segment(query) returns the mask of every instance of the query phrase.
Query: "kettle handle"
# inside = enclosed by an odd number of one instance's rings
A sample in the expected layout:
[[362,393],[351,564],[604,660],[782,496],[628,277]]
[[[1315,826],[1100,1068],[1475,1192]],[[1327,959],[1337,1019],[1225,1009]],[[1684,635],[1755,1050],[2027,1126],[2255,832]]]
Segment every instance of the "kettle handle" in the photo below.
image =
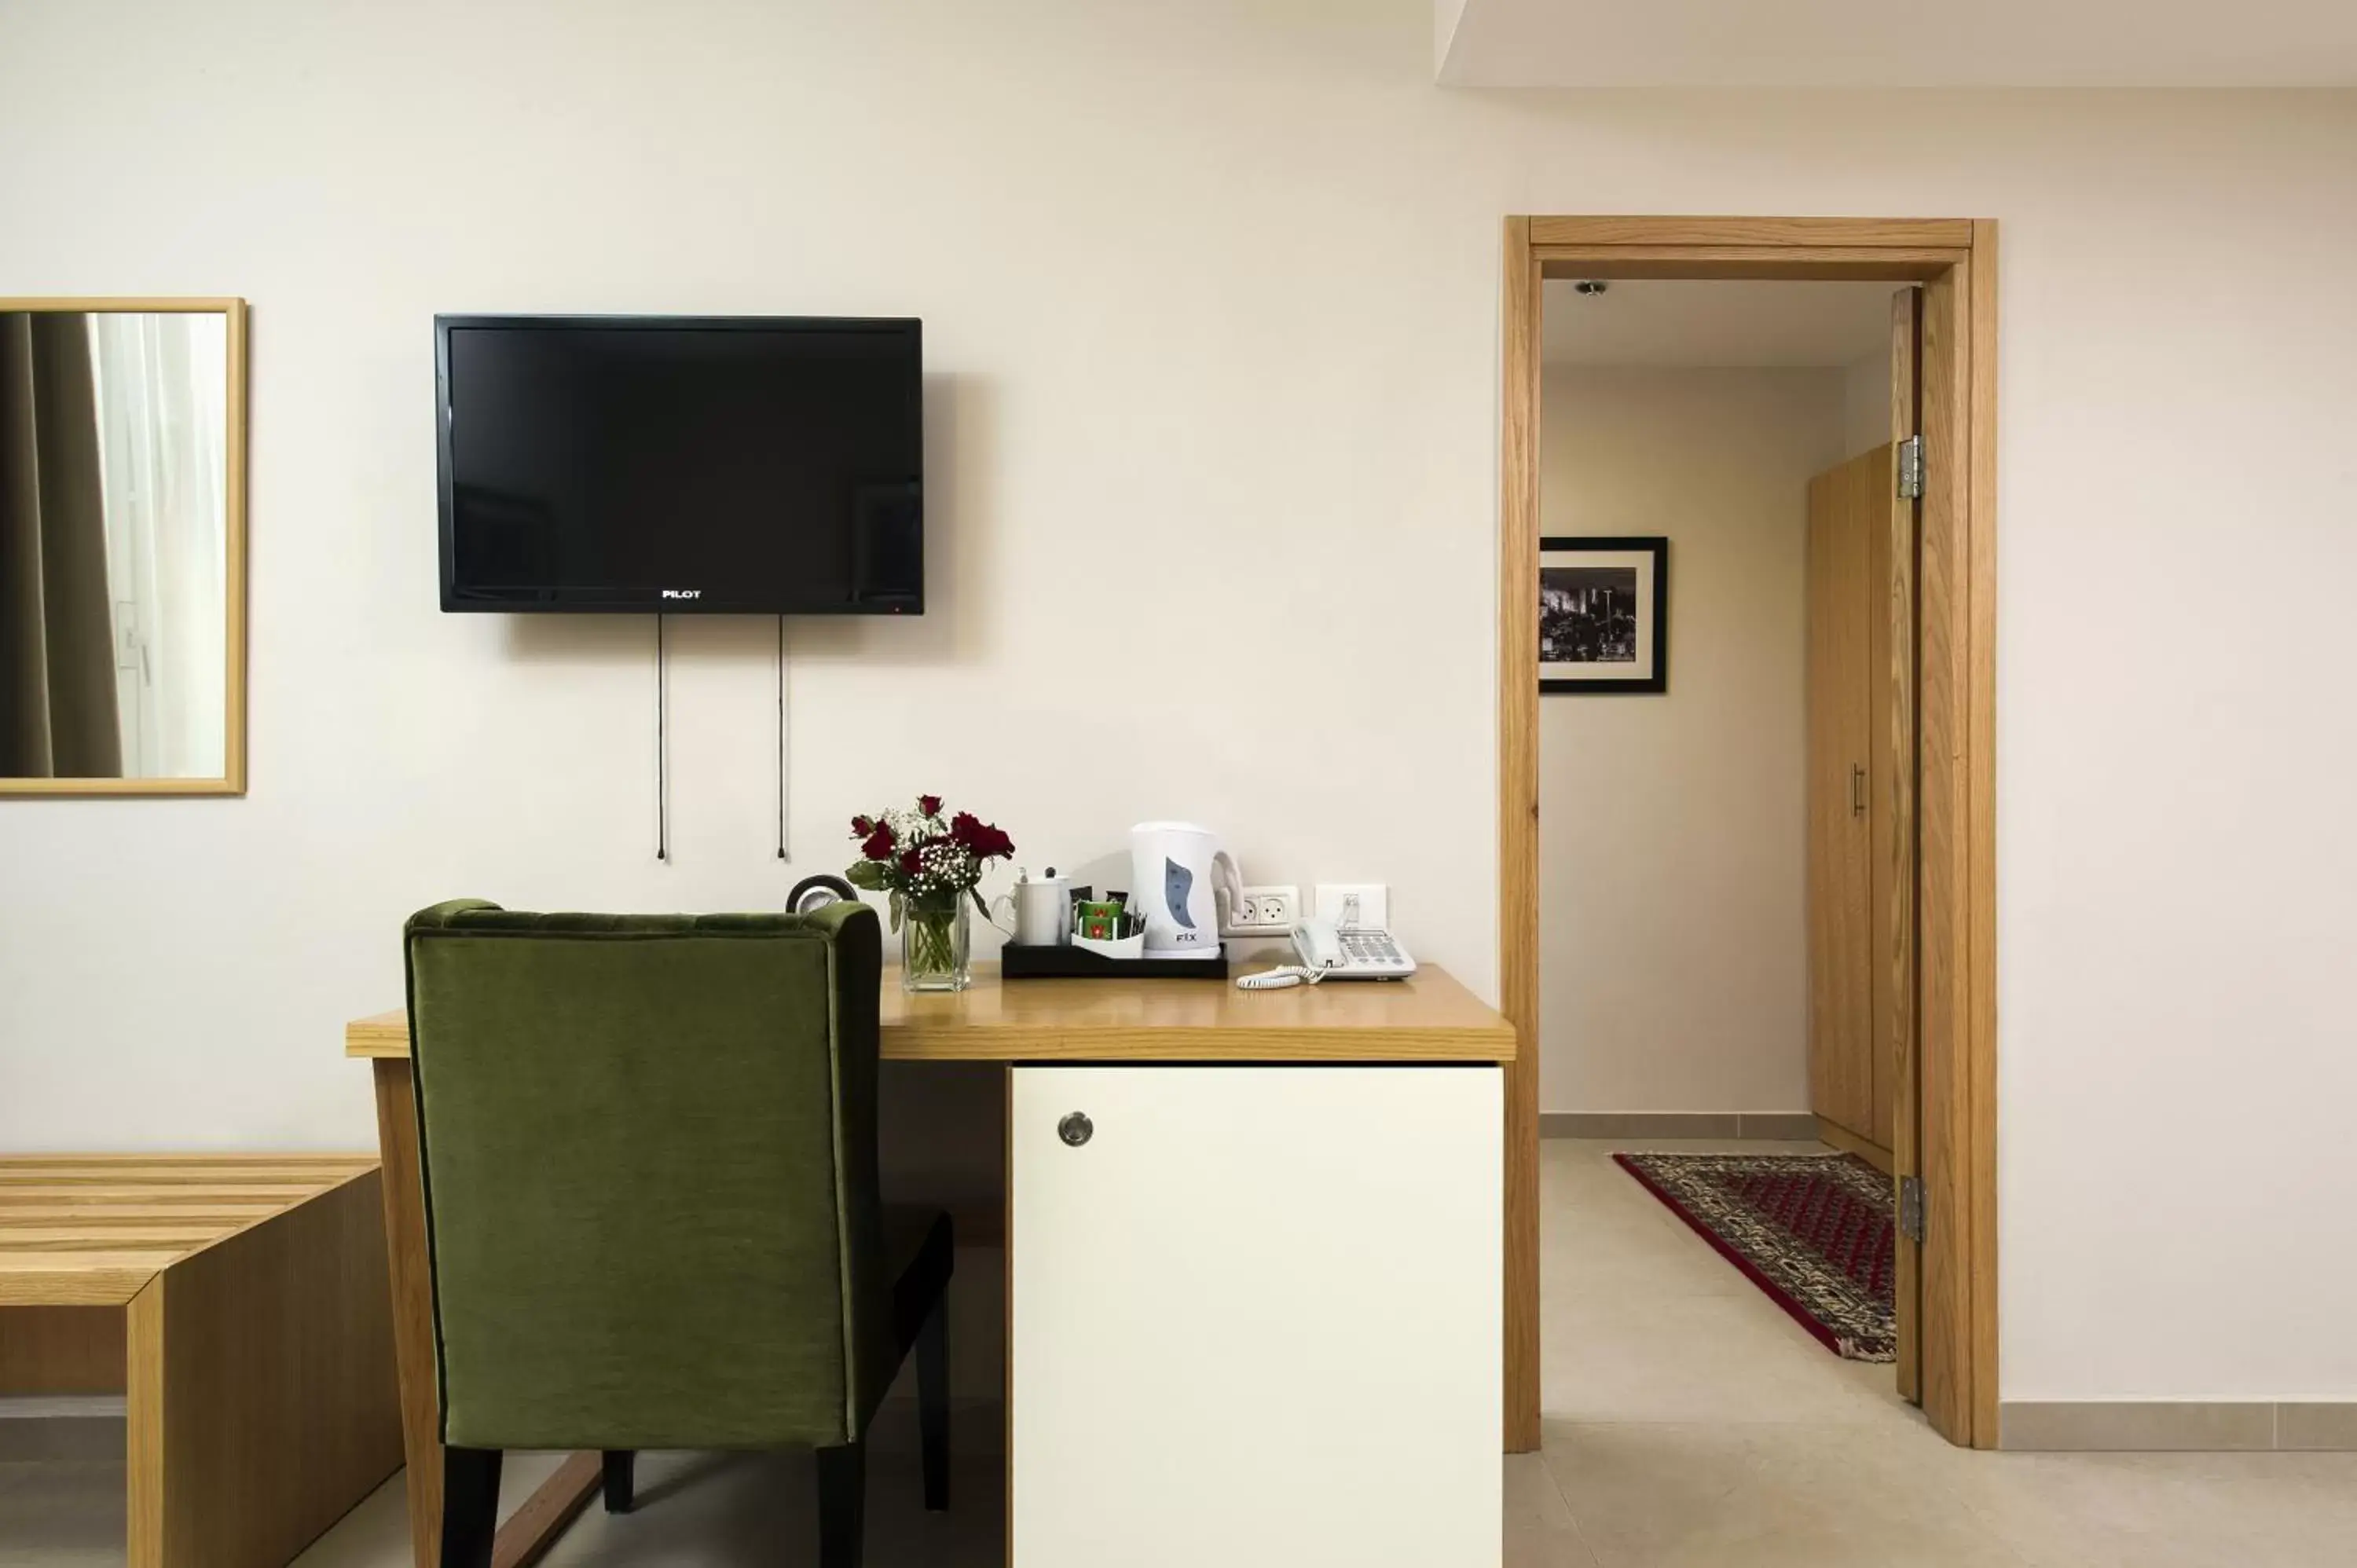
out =
[[1213,878],[1215,886],[1225,888],[1229,895],[1232,908],[1240,905],[1243,897],[1243,886],[1236,860],[1224,849],[1219,849],[1213,854]]

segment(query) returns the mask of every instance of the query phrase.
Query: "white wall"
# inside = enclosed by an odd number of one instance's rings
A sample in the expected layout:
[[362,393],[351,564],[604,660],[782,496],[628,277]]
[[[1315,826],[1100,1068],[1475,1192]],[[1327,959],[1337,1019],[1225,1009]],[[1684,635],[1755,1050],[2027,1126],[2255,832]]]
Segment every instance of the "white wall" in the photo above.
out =
[[[793,874],[842,864],[839,818],[924,785],[999,817],[1030,854],[1094,847],[1138,817],[1185,811],[1228,829],[1255,875],[1388,879],[1410,944],[1494,987],[1493,617],[1498,218],[1527,211],[1954,213],[2005,220],[1998,738],[2003,1386],[2007,1398],[2357,1396],[2357,1254],[2318,1242],[2318,1220],[2357,1208],[2342,1115],[2357,1087],[2343,985],[2357,829],[2342,800],[2357,743],[2344,591],[2357,567],[2353,502],[2357,94],[1459,92],[1431,84],[1432,16],[1421,0],[805,4],[162,4],[18,0],[0,19],[0,282],[9,293],[241,293],[254,302],[253,795],[242,801],[0,801],[0,1146],[357,1145],[371,1136],[363,1075],[337,1054],[340,1021],[397,995],[400,915],[457,891],[527,905],[704,908],[773,903]],[[676,689],[679,863],[652,863],[647,626],[445,617],[435,611],[428,317],[455,309],[915,312],[928,319],[936,612],[919,622],[797,628],[794,865],[770,858],[768,628],[722,621],[684,626]],[[1213,660],[1211,632],[1248,628],[1265,654],[1136,682],[1071,676],[1060,651],[1074,617]],[[1299,701],[1297,661],[1348,653],[1379,661],[1385,683],[1337,677]],[[1042,745],[1128,768],[1116,790],[1039,764]],[[2256,598],[2241,636],[2218,609]]]
[[1669,690],[1662,694],[1543,696],[1540,725],[1542,1107],[1548,1112],[1808,1112],[1805,822],[1805,585],[1808,479],[1842,458],[1845,377],[1841,370],[1548,368],[1543,385],[1541,508],[1544,533],[1663,535],[1670,539]]

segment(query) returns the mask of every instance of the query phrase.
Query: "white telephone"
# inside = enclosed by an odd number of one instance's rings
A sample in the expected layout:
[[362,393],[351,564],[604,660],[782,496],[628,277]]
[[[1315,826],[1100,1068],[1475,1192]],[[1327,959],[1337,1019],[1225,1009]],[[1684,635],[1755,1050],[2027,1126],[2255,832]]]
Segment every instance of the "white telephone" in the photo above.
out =
[[1308,918],[1297,923],[1291,936],[1301,964],[1276,968],[1239,978],[1237,984],[1243,989],[1271,989],[1338,979],[1403,979],[1415,972],[1415,961],[1382,929],[1355,927],[1340,929],[1329,922]]
[[1339,929],[1330,923],[1312,918],[1298,922],[1293,933],[1294,946],[1306,966],[1323,972],[1324,978],[1398,979],[1413,974],[1417,965],[1386,931],[1373,928]]

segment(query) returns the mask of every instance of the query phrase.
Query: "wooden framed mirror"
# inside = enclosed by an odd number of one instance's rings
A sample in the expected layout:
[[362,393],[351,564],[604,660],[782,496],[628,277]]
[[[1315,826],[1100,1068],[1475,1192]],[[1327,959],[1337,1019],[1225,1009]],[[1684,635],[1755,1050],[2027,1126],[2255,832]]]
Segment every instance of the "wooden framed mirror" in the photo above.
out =
[[246,307],[239,298],[0,298],[0,796],[241,795],[245,791]]

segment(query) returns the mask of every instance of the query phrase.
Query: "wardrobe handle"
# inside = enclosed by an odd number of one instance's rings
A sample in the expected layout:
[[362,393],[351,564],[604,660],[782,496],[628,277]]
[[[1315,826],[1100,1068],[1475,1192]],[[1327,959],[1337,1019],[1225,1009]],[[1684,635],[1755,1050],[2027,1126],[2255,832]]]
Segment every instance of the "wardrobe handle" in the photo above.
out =
[[1864,816],[1867,808],[1867,769],[1861,765],[1853,765],[1851,772],[1851,802],[1853,817]]
[[1058,1123],[1058,1133],[1062,1142],[1070,1146],[1079,1147],[1087,1144],[1092,1135],[1093,1128],[1091,1119],[1084,1113],[1076,1112],[1064,1115]]

